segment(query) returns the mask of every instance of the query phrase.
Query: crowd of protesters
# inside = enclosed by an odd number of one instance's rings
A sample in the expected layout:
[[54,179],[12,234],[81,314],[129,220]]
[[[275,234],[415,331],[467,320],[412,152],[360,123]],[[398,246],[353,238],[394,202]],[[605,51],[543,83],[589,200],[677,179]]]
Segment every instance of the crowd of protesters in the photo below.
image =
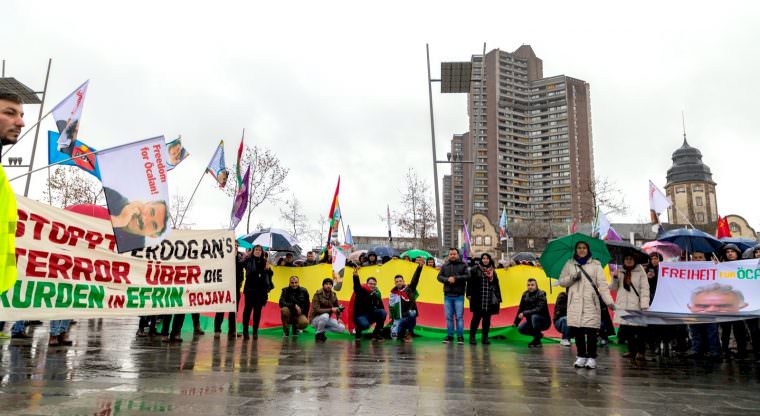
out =
[[[611,320],[609,310],[645,311],[655,295],[661,254],[653,253],[646,264],[637,264],[633,256],[625,256],[614,272],[609,286],[602,265],[594,256],[586,242],[575,244],[573,257],[565,263],[557,283],[566,290],[559,294],[552,315],[549,310],[546,293],[539,289],[536,278],[528,279],[514,318],[514,325],[520,333],[531,337],[528,347],[540,349],[544,332],[553,324],[561,336],[560,345],[570,347],[574,338],[577,352],[574,367],[595,369],[598,345],[604,346],[618,324],[617,340],[627,343],[628,351],[623,355],[633,360],[644,360],[648,354],[665,356],[674,355],[718,361],[726,359],[747,359],[749,342],[756,360],[760,360],[760,322],[757,318],[721,323],[710,323],[644,326],[622,320],[617,313]],[[358,272],[360,268],[382,264],[394,258],[380,258],[372,251],[347,265],[354,267],[351,301],[346,311],[335,293],[342,289],[342,276],[324,277],[321,287],[312,295],[300,285],[298,276],[290,276],[287,287],[282,288],[278,303],[284,337],[297,336],[310,325],[314,328],[316,342],[324,342],[330,332],[341,333],[352,329],[356,343],[361,343],[365,332],[371,330],[371,340],[381,342],[388,337],[405,342],[412,342],[419,312],[416,301],[422,266],[438,268],[437,280],[442,285],[446,335],[443,342],[465,344],[464,304],[467,297],[472,317],[469,326],[469,344],[477,344],[477,332],[480,327],[480,343],[488,345],[492,318],[501,312],[502,293],[496,269],[503,266],[486,253],[468,263],[463,262],[457,248],[451,248],[444,264],[437,267],[435,258],[403,258],[418,264],[412,276],[396,275],[389,295],[389,305],[387,310],[376,278],[370,276],[362,283]],[[272,264],[280,266],[307,266],[331,262],[329,250],[318,259],[318,253],[309,251],[304,260],[295,260],[291,252],[274,262],[260,245],[238,254],[236,260],[236,297],[239,304],[243,293],[242,334],[237,334],[235,311],[227,314],[229,338],[257,339],[263,311],[269,301],[269,293],[274,289]],[[0,147],[15,144],[24,125],[22,101],[16,94],[0,92]],[[180,342],[185,314],[144,316],[139,319],[137,337],[158,336],[159,323],[163,342]],[[67,336],[72,320],[53,320],[49,326],[49,346],[72,346]],[[686,261],[707,261],[707,254],[718,254],[721,261],[736,261],[743,257],[737,245],[727,244],[717,253],[692,252]],[[0,321],[0,337],[28,339],[27,327],[41,322],[17,321],[11,325],[10,336],[3,333],[6,323]],[[214,320],[214,336],[221,337],[224,313],[217,313]],[[195,335],[204,335],[198,314],[191,314]],[[760,258],[760,245],[750,251],[752,258]]]

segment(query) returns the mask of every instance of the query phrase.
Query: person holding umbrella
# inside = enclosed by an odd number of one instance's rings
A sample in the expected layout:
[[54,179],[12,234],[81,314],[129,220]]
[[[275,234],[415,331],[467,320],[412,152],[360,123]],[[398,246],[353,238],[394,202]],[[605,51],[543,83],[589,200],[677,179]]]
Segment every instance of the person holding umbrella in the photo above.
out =
[[577,358],[574,364],[575,368],[582,368],[595,369],[597,354],[597,333],[601,324],[601,307],[615,308],[605,277],[601,263],[592,257],[588,242],[582,240],[575,243],[573,257],[566,262],[560,274],[559,281],[560,286],[567,288],[568,297],[567,322],[576,341]]
[[[617,297],[615,303],[615,309],[632,310],[647,310],[649,306],[649,288],[647,276],[642,266],[636,263],[633,255],[624,255],[623,264],[614,275],[609,289],[617,292]],[[624,323],[617,313],[612,321],[620,326],[618,334],[624,334],[628,344],[628,352],[623,355],[626,359],[645,360],[645,337],[644,327],[629,323]]]

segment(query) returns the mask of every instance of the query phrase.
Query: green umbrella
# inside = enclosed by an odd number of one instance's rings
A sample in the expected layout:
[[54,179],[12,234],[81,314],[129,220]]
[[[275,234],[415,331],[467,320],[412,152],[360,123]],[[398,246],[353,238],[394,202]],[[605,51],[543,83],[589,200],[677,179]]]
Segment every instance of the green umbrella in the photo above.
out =
[[400,257],[408,256],[409,258],[413,260],[420,256],[426,259],[435,257],[428,252],[424,250],[416,249],[412,249],[401,253]]
[[540,258],[540,263],[547,276],[551,278],[558,278],[566,262],[573,257],[576,243],[582,241],[587,242],[593,258],[599,261],[604,268],[611,260],[611,256],[603,240],[597,239],[581,233],[575,233],[570,235],[550,241]]

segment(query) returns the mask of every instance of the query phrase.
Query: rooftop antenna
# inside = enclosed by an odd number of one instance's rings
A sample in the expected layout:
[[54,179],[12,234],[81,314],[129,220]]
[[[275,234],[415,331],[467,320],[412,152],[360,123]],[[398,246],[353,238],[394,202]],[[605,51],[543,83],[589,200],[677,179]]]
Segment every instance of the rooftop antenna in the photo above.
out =
[[685,119],[685,115],[683,109],[682,112],[682,126],[683,132],[684,144],[688,145],[686,138]]

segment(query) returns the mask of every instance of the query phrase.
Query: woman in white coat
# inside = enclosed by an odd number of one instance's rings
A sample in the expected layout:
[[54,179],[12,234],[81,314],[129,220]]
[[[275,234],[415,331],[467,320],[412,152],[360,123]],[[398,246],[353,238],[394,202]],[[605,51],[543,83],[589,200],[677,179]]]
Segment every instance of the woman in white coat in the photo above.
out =
[[[633,256],[625,256],[622,267],[613,275],[613,279],[610,285],[610,290],[617,291],[617,295],[615,303],[615,309],[628,311],[637,310],[647,310],[649,306],[649,285],[646,273],[642,266],[636,264]],[[617,313],[614,318],[614,323],[620,325],[618,335],[624,334],[628,342],[628,352],[622,356],[633,359],[644,360],[645,344],[645,327],[624,322]]]
[[575,246],[573,258],[568,260],[562,270],[559,280],[560,286],[567,288],[568,299],[567,310],[567,323],[576,341],[577,357],[574,366],[578,368],[596,369],[597,345],[597,336],[601,323],[601,314],[602,302],[614,310],[614,306],[605,277],[604,271],[599,261],[593,258],[587,242],[579,241]]

